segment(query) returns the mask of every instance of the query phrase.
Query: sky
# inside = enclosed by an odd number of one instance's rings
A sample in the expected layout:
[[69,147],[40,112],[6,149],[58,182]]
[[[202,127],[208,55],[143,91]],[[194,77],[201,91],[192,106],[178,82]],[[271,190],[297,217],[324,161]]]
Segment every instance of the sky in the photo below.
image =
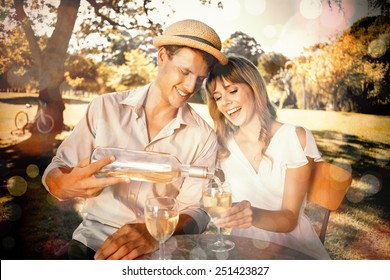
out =
[[366,16],[374,14],[368,10],[367,0],[342,0],[343,6],[342,12],[336,4],[330,8],[326,1],[316,0],[223,0],[223,10],[217,7],[218,0],[213,0],[212,4],[202,5],[199,0],[172,0],[172,6],[176,13],[166,20],[166,26],[178,20],[189,18],[201,20],[215,29],[223,41],[236,31],[240,31],[254,38],[261,46],[265,52],[276,52],[281,53],[288,57],[293,58],[303,53],[303,48],[320,42],[324,42],[351,26],[356,21]]
[[[303,53],[305,47],[312,46],[317,43],[327,41],[349,27],[358,20],[369,15],[379,14],[378,12],[374,13],[368,9],[367,0],[342,0],[343,11],[335,4],[330,8],[326,0],[213,0],[211,4],[202,5],[200,0],[171,0],[162,1],[155,19],[158,22],[165,22],[164,28],[176,21],[189,18],[201,20],[215,29],[223,41],[237,31],[243,32],[256,40],[265,52],[276,52],[281,53],[291,59]],[[83,43],[78,41],[74,36],[71,40],[71,44],[80,47],[106,40],[95,33],[90,35],[89,39]],[[168,3],[176,12],[169,17],[165,17]],[[53,27],[41,28],[37,31],[51,34]],[[83,19],[79,17],[76,23],[76,30]],[[223,2],[223,9],[218,8],[217,4],[219,1]],[[59,0],[48,0],[46,1],[59,4]]]

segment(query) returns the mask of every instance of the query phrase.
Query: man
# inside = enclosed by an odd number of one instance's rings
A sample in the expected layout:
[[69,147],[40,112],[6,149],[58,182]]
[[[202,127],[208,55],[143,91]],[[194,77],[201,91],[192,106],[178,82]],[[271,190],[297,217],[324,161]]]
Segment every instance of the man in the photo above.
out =
[[44,185],[51,194],[62,200],[78,197],[85,198],[84,210],[85,216],[82,222],[75,231],[69,247],[69,257],[79,259],[134,259],[144,254],[152,252],[158,248],[158,242],[154,240],[148,232],[144,223],[143,206],[147,197],[161,195],[174,196],[178,200],[180,212],[179,223],[175,233],[199,233],[205,229],[204,213],[199,209],[202,180],[189,178],[165,185],[134,181],[124,178],[95,178],[94,173],[115,159],[108,158],[89,164],[89,157],[94,147],[104,146],[170,153],[175,156],[183,163],[204,166],[215,166],[217,145],[215,133],[199,115],[187,104],[187,100],[197,92],[215,62],[226,63],[228,59],[220,52],[221,42],[215,31],[204,23],[194,20],[184,20],[175,23],[168,27],[163,35],[154,38],[154,44],[158,49],[158,73],[155,81],[137,90],[102,95],[91,102],[85,115],[68,138],[63,141],[51,163],[46,169],[42,179]]

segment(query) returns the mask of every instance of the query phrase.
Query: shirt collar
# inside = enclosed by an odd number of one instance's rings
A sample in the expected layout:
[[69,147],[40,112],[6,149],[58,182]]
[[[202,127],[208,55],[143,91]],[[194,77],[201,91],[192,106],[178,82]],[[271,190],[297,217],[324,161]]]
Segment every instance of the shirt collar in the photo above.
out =
[[188,103],[184,104],[181,108],[179,108],[177,116],[177,118],[181,120],[181,123],[187,125],[192,126],[196,126],[198,125],[197,122],[193,116],[193,114]]
[[148,84],[144,86],[133,90],[129,90],[129,95],[124,99],[119,103],[130,106],[131,106],[139,118],[139,116],[141,116],[143,110],[143,106],[149,89],[151,85],[151,83]]
[[[129,95],[119,103],[124,104],[132,107],[139,118],[142,113],[145,100],[150,87],[151,83],[134,90],[129,90]],[[189,105],[188,106],[188,102],[178,109],[177,117],[174,122],[178,127],[181,124],[192,126],[197,126],[197,123],[193,115]]]

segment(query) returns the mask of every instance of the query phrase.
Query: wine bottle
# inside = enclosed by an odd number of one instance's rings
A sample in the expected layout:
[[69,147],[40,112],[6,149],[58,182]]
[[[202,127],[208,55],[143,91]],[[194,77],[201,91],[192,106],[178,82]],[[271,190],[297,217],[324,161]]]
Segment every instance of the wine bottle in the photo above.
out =
[[96,173],[97,176],[103,176],[108,177],[112,176],[121,177],[127,177],[133,180],[169,184],[181,177],[189,177],[207,179],[215,179],[215,169],[204,166],[195,166],[181,163],[176,157],[166,153],[133,150],[127,149],[107,147],[96,147],[91,154],[91,163],[108,156],[115,156],[115,161],[105,166]]

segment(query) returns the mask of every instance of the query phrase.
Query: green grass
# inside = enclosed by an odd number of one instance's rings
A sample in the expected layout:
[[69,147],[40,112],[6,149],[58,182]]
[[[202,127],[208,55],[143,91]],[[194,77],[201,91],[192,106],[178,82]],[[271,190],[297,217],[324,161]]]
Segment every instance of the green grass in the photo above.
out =
[[390,259],[390,214],[389,210],[390,202],[388,181],[389,177],[389,145],[379,142],[362,141],[359,137],[332,132],[313,131],[319,147],[325,160],[337,162],[348,169],[352,170],[353,176],[352,184],[340,208],[331,214],[325,245],[332,258],[337,259]]
[[[298,124],[306,127],[312,131],[325,160],[339,164],[351,169],[353,174],[352,186],[338,211],[331,214],[325,246],[333,259],[390,259],[390,193],[389,189],[390,129],[390,117],[359,114],[318,111],[282,110],[278,112],[280,121]],[[19,259],[42,259],[51,258],[71,236],[81,219],[79,212],[80,203],[76,200],[64,202],[55,201],[40,184],[40,177],[30,179],[26,174],[26,168],[31,162],[40,167],[41,174],[51,158],[51,154],[34,157],[21,154],[17,143],[27,138],[9,134],[15,112],[24,106],[24,100],[6,98],[0,100],[0,146],[1,158],[0,164],[1,178],[4,182],[0,192],[0,222],[1,255],[2,259],[14,258]],[[28,184],[27,192],[23,196],[17,197],[10,196],[6,188],[7,179],[15,175],[23,176]],[[87,103],[81,104],[73,104],[69,102],[66,106],[65,124],[72,126],[77,122]],[[323,210],[314,205],[308,205],[307,212],[312,219],[314,226],[318,229]],[[68,134],[64,133],[58,140],[58,144]]]

